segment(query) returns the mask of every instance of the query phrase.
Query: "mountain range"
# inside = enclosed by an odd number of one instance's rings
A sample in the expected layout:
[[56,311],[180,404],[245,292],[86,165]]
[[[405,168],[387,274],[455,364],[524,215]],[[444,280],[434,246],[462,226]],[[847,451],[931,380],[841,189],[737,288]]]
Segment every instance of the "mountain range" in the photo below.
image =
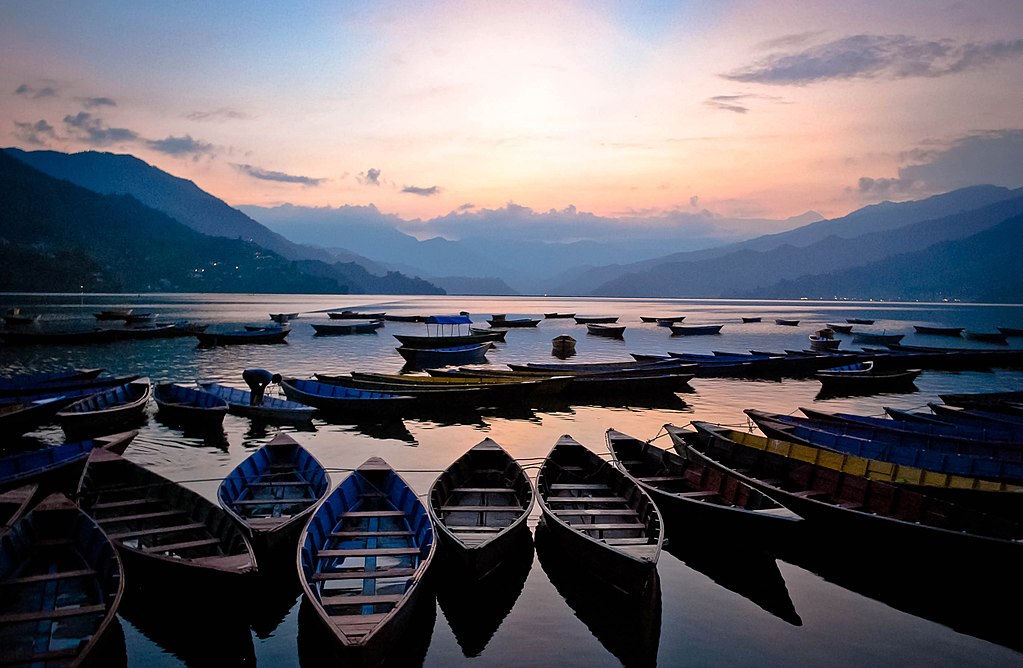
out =
[[421,239],[408,232],[444,228],[452,220],[408,221],[368,206],[320,207],[232,207],[189,181],[171,175],[129,155],[91,152],[75,154],[7,149],[0,151],[0,238],[8,263],[0,273],[0,289],[94,289],[224,291],[503,294],[530,293],[627,297],[956,299],[1018,303],[1023,295],[1009,255],[1018,245],[1023,216],[1023,190],[981,185],[907,202],[881,202],[830,220],[811,212],[786,221],[756,221],[748,229],[791,229],[728,241],[703,233],[685,234],[667,229],[622,238],[619,243],[582,239],[563,241],[512,238],[506,220],[455,239],[433,236]]

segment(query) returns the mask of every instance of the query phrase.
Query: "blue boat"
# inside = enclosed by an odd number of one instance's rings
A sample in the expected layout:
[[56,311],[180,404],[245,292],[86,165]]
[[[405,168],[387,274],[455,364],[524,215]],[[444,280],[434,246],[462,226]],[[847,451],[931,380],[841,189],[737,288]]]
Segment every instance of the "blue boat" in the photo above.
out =
[[255,331],[243,330],[220,332],[197,332],[193,334],[198,340],[198,346],[203,347],[246,344],[277,344],[284,343],[291,330],[289,326],[260,329]]
[[58,411],[76,400],[74,397],[58,396],[31,401],[0,404],[0,434],[5,436],[20,435],[41,425],[53,421]]
[[149,379],[144,377],[84,398],[57,412],[56,417],[66,435],[86,435],[110,433],[136,426],[143,420],[146,407],[152,393],[152,387]]
[[358,653],[362,665],[378,665],[401,639],[423,589],[422,582],[435,554],[434,528],[426,508],[413,489],[382,459],[373,456],[344,479],[314,512],[300,538],[298,569],[305,597],[324,626],[348,653]]
[[117,624],[116,615],[124,590],[123,567],[116,550],[102,529],[71,500],[62,494],[54,494],[44,499],[12,525],[0,538],[0,644],[4,665],[73,666],[85,665],[100,653],[97,649]]
[[810,420],[843,423],[868,428],[897,432],[985,441],[1023,442],[1023,429],[1001,428],[996,425],[988,427],[979,427],[936,422],[917,421],[913,422],[844,413],[827,413],[806,408],[799,408]]
[[487,362],[486,355],[493,345],[492,341],[483,343],[437,348],[412,348],[404,345],[395,349],[406,361],[406,366],[413,369],[437,368],[442,367],[483,363]]
[[0,378],[0,396],[7,396],[31,393],[40,386],[45,390],[59,389],[67,383],[73,383],[95,379],[102,373],[104,369],[69,369],[61,371],[17,374]]
[[229,409],[228,403],[224,398],[203,390],[171,383],[159,383],[154,389],[153,396],[161,416],[168,422],[185,426],[207,428],[220,426]]
[[384,320],[372,320],[360,321],[354,320],[339,324],[311,324],[317,336],[341,335],[373,333],[384,325]]
[[236,519],[248,533],[257,554],[278,561],[283,552],[293,558],[298,535],[309,515],[330,489],[330,479],[321,463],[287,434],[278,434],[275,438],[240,463],[220,484],[217,497],[221,507]]
[[310,405],[268,396],[264,396],[260,404],[255,405],[251,404],[251,392],[213,382],[200,382],[198,386],[205,391],[222,398],[227,401],[230,413],[257,419],[275,422],[305,422],[310,421],[316,412],[316,408]]
[[390,413],[401,410],[415,402],[415,398],[410,396],[359,389],[343,385],[293,378],[285,378],[281,384],[286,396],[293,401],[315,407],[325,411],[336,412],[352,412],[357,414],[376,413]]
[[0,457],[0,490],[7,490],[30,483],[39,485],[41,493],[56,491],[73,491],[89,453],[95,448],[104,448],[121,455],[137,434],[136,430],[97,438],[67,443]]

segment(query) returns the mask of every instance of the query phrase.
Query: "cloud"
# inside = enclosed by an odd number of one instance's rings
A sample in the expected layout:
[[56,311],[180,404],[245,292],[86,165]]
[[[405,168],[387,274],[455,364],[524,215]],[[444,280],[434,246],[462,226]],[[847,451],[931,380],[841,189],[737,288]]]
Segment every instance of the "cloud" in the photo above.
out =
[[466,203],[461,205],[455,210],[460,211],[467,211],[476,208],[474,203]]
[[738,103],[749,96],[745,95],[720,95],[705,100],[704,104],[722,110],[744,114],[748,112],[748,107]]
[[56,87],[52,86],[44,86],[40,88],[36,88],[27,84],[20,84],[15,91],[15,94],[23,96],[32,99],[38,99],[50,97],[58,97],[59,93]]
[[30,122],[14,122],[17,136],[27,143],[38,146],[46,146],[49,140],[57,139],[56,133],[54,127],[44,120],[40,120],[34,123]]
[[989,184],[1012,188],[1023,187],[1023,129],[1002,129],[974,133],[930,146],[911,150],[902,154],[903,161],[911,163],[900,166],[896,178],[882,178],[860,177],[856,190],[864,193],[884,195],[910,193],[933,194],[979,184]]
[[441,190],[439,186],[424,187],[410,186],[406,186],[400,191],[403,193],[413,194],[415,195],[427,197],[439,194]]
[[380,185],[379,178],[381,174],[381,170],[376,168],[370,168],[365,172],[359,174],[356,178],[360,184],[378,186]]
[[694,195],[690,197],[689,202],[690,206],[694,208],[697,208],[699,203],[699,197],[695,195]]
[[1023,56],[1023,39],[980,43],[957,43],[951,39],[921,40],[907,35],[881,35],[859,34],[808,47],[799,51],[774,53],[755,63],[721,76],[729,80],[772,85],[805,85],[830,80],[869,79],[901,79],[917,77],[940,77],[982,67],[998,61]]
[[88,112],[83,111],[73,116],[65,116],[64,121],[71,133],[78,139],[94,146],[104,146],[115,143],[131,142],[139,139],[138,133],[125,128],[111,128],[106,126],[101,119],[95,117]]
[[216,149],[213,145],[209,143],[194,139],[189,135],[181,137],[170,136],[160,140],[149,140],[145,142],[148,147],[156,151],[171,155],[191,155],[197,158],[202,155],[211,153]]
[[186,115],[187,119],[195,121],[211,121],[227,119],[228,120],[239,120],[252,118],[250,115],[244,112],[229,108],[220,108],[212,111],[195,111]]
[[254,166],[246,164],[232,164],[235,168],[253,178],[270,181],[286,183],[292,183],[310,186],[318,186],[327,179],[294,175],[290,175],[282,172],[267,170]]
[[83,98],[78,98],[87,109],[105,106],[116,107],[117,103],[112,99],[108,97],[87,97]]

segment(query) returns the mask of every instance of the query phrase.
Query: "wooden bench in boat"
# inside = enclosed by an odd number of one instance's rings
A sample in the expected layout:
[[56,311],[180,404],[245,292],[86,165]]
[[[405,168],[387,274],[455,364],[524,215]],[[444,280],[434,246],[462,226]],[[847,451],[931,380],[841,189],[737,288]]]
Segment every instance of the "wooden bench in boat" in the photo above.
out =
[[339,595],[333,595],[329,596],[321,596],[320,601],[324,606],[343,605],[397,604],[404,597],[401,595],[357,595],[353,596]]
[[554,483],[549,486],[552,491],[577,490],[606,490],[610,489],[607,485],[595,483]]
[[132,515],[114,516],[97,519],[97,523],[102,524],[111,524],[123,522],[137,521],[177,516],[187,516],[186,512],[178,510],[166,510]]
[[553,512],[559,516],[568,515],[577,515],[581,516],[594,515],[598,516],[603,515],[627,515],[638,516],[638,512],[633,509],[558,509]]
[[96,503],[91,506],[91,510],[95,511],[108,509],[134,506],[139,505],[143,505],[156,502],[148,498],[143,497],[141,498],[134,498],[120,501]]
[[498,532],[503,531],[505,527],[494,527],[474,525],[450,525],[449,523],[448,528],[454,533],[481,533]]
[[351,511],[343,513],[340,519],[349,518],[363,518],[386,517],[403,517],[405,513],[399,510],[379,510],[375,511]]
[[164,527],[158,527],[122,532],[109,533],[108,537],[115,540],[122,540],[130,538],[136,538],[144,536],[151,536],[189,531],[206,528],[206,524],[197,522],[180,525],[176,525]]
[[406,578],[415,575],[416,569],[412,568],[396,568],[392,569],[365,571],[359,570],[351,570],[332,572],[318,572],[313,574],[312,581],[321,581],[365,579]]
[[147,552],[170,552],[181,551],[203,547],[208,547],[214,545],[219,545],[220,541],[216,538],[208,538],[169,544],[142,546],[138,547]]
[[515,494],[517,490],[507,487],[457,487],[450,490],[454,493],[502,493]]
[[264,482],[251,482],[247,483],[247,487],[312,487],[312,483],[305,481],[266,481]]
[[52,581],[56,580],[90,576],[96,575],[96,571],[89,569],[74,570],[34,575],[8,579],[0,583],[0,587],[5,587]]
[[594,531],[629,530],[644,529],[645,525],[637,522],[635,523],[580,523],[571,525],[573,528],[582,531]]
[[275,505],[279,504],[288,505],[307,503],[315,499],[311,497],[300,497],[302,498],[286,499],[271,498],[265,499],[248,499],[232,501],[230,505],[234,506],[263,505]]
[[404,556],[417,555],[421,553],[420,547],[395,547],[393,548],[362,548],[340,549],[330,549],[320,550],[317,554],[317,559],[324,559],[340,557],[390,556]]
[[637,537],[635,538],[602,538],[601,541],[609,545],[615,546],[634,545],[645,545],[651,543],[648,537]]
[[686,498],[701,498],[717,496],[720,494],[716,491],[703,490],[705,491],[682,492],[673,494],[673,496],[681,497]]
[[11,624],[52,619],[57,619],[96,614],[105,614],[108,606],[101,604],[88,606],[69,607],[46,610],[0,615],[0,624]]
[[606,497],[586,496],[557,496],[555,497],[548,497],[548,503],[612,503],[627,503],[627,500],[617,496]]
[[330,537],[343,539],[348,538],[363,538],[387,536],[389,537],[396,536],[412,536],[415,532],[404,530],[384,530],[382,531],[339,531],[330,533]]
[[641,482],[651,483],[656,482],[673,482],[680,481],[684,479],[682,476],[648,476],[644,477],[638,477],[637,480]]
[[519,506],[479,505],[454,505],[452,506],[441,506],[439,510],[442,512],[509,512],[522,513],[523,509]]

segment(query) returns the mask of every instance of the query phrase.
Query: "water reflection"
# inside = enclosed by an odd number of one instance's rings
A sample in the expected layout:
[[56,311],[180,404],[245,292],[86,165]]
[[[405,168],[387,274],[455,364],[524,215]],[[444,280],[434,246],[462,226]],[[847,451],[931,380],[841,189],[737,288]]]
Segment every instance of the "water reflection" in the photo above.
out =
[[552,540],[548,529],[541,523],[535,530],[536,553],[544,572],[579,620],[583,622],[597,640],[625,666],[656,666],[661,629],[661,596],[660,581],[656,570],[643,594],[628,596],[617,589],[584,575],[570,556],[560,551]]
[[510,553],[506,561],[484,579],[478,581],[469,577],[459,561],[443,551],[437,555],[441,558],[434,565],[437,569],[438,602],[464,655],[468,657],[476,657],[480,655],[513,607],[521,592],[532,566],[534,553],[532,539],[527,532],[518,543],[510,546]]
[[175,439],[174,442],[197,447],[207,447],[225,451],[229,448],[228,435],[221,425],[207,428],[186,426],[166,417],[162,413],[157,413],[154,418],[156,422],[182,436]]

